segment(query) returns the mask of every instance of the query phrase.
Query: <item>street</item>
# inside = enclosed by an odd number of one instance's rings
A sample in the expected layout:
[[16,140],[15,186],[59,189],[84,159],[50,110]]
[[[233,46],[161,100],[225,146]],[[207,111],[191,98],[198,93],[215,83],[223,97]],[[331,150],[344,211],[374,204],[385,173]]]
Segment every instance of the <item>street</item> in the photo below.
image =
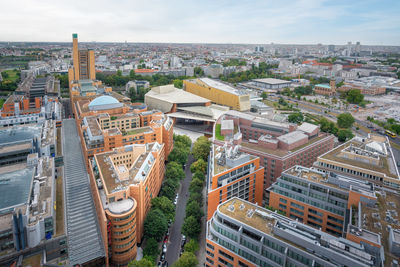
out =
[[170,230],[170,234],[168,242],[166,256],[166,260],[170,266],[178,259],[181,246],[181,230],[185,216],[185,210],[187,201],[189,197],[188,191],[190,183],[192,179],[192,175],[190,170],[190,166],[194,160],[192,155],[190,154],[187,161],[185,171],[185,178],[182,182],[179,192],[179,197],[178,202],[176,207],[176,211],[174,223],[171,226]]

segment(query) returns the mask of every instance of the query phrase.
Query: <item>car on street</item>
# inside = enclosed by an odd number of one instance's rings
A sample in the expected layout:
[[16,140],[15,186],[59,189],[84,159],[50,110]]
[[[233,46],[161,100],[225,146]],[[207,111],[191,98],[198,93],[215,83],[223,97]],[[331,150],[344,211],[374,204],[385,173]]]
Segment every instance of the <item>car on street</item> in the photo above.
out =
[[162,252],[165,253],[167,252],[167,245],[165,242],[163,245]]
[[164,251],[161,255],[160,260],[163,261],[165,260],[165,255]]

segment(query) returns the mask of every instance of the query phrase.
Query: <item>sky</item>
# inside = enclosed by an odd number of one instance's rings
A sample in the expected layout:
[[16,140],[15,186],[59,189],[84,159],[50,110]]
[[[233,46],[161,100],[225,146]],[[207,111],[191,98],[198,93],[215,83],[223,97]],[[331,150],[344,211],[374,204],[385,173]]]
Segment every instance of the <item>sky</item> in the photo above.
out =
[[223,0],[110,0],[0,0],[0,41],[44,41],[71,42],[71,33],[78,33],[79,42],[152,42],[175,43],[239,43],[262,44],[276,43],[293,44],[344,44],[350,41],[368,45],[400,45],[400,0],[253,0],[249,1]]

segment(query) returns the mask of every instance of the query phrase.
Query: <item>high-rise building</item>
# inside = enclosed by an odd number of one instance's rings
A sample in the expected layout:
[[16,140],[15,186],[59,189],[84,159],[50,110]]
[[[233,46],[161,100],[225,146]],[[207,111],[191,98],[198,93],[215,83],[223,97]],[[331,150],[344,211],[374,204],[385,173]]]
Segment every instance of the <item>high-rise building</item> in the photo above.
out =
[[207,191],[207,219],[210,219],[214,213],[218,205],[234,197],[238,197],[260,205],[262,204],[263,192],[263,174],[264,168],[260,164],[260,158],[239,151],[239,146],[236,146],[231,143],[227,143],[223,146],[213,145],[210,155],[208,168]]
[[75,32],[72,36],[73,38],[73,49],[72,53],[73,63],[73,68],[69,74],[69,79],[71,84],[71,81],[88,80],[95,80],[95,60],[94,51],[86,49],[84,50],[78,48],[78,36]]
[[322,231],[303,224],[302,223],[238,198],[233,198],[219,205],[213,216],[207,223],[206,236],[206,266],[238,266],[242,267],[269,266],[318,266],[322,267],[347,266],[383,266],[376,256],[380,252],[341,237],[336,237]]

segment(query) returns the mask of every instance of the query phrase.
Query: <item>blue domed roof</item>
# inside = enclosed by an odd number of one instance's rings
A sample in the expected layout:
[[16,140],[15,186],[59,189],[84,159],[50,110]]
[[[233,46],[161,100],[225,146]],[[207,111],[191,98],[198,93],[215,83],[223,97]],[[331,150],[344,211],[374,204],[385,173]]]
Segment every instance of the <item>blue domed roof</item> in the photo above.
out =
[[122,106],[122,104],[115,98],[110,96],[104,95],[99,97],[98,97],[91,101],[89,105],[88,106],[90,110],[95,110],[108,109]]

